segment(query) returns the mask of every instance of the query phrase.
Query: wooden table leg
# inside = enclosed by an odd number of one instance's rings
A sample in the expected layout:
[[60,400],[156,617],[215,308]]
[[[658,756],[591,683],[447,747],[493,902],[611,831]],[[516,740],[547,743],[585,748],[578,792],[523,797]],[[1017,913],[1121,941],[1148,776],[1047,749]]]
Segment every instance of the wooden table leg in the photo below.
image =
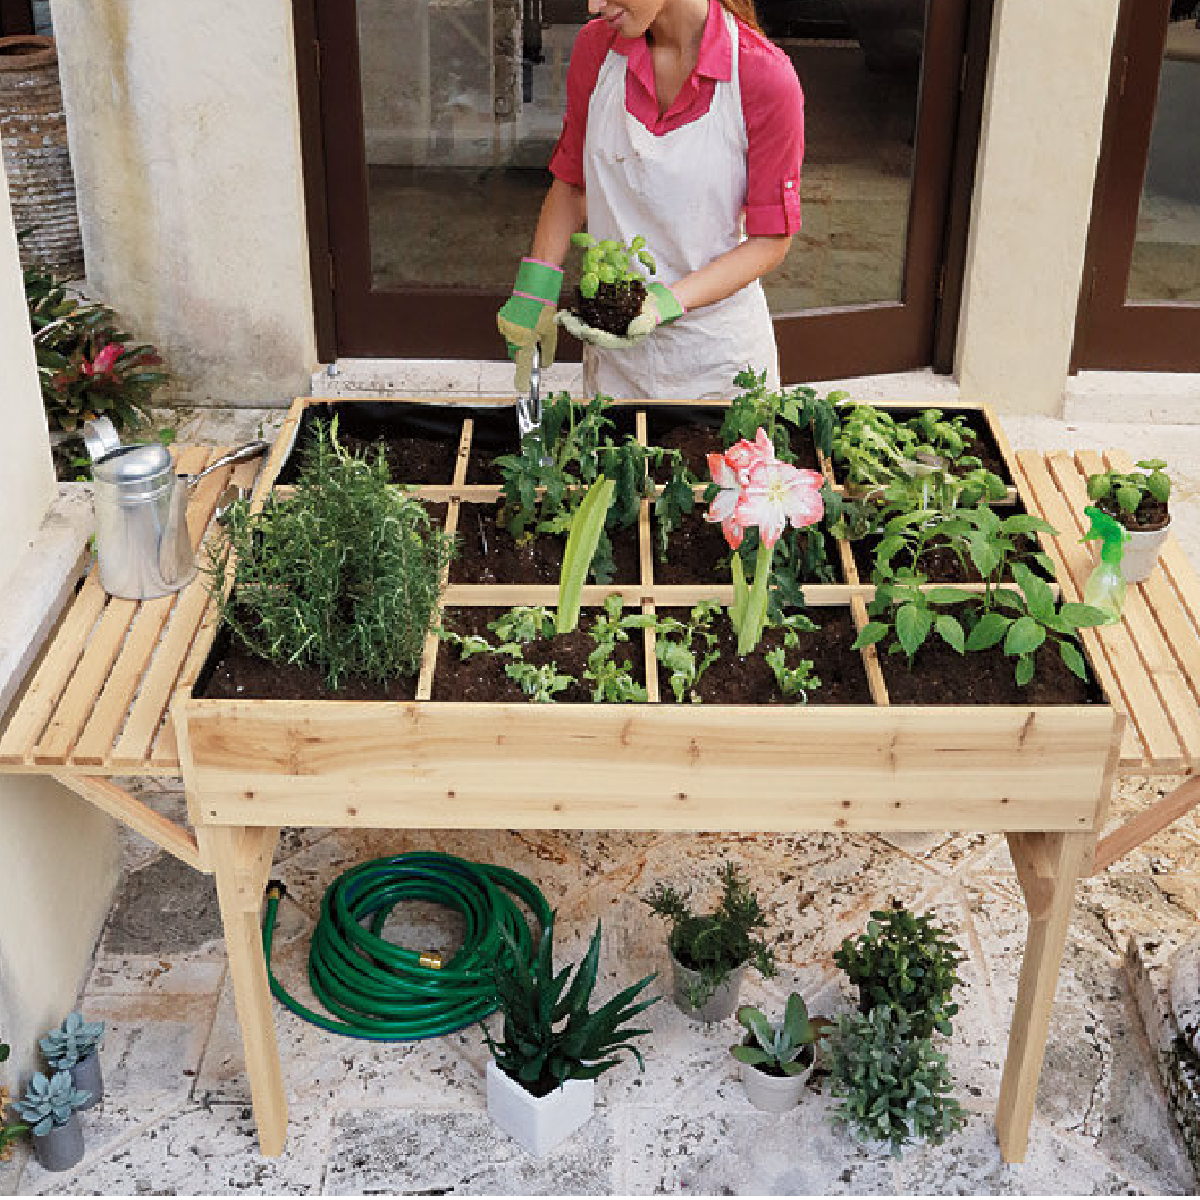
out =
[[1007,835],[1010,850],[1026,899],[1030,919],[996,1115],[996,1128],[1002,1156],[1005,1162],[1024,1162],[1051,1014],[1073,902],[1075,883],[1093,836],[1089,833],[1011,833]]
[[273,1003],[263,954],[260,915],[263,893],[278,830],[219,826],[207,826],[206,841],[217,886],[229,966],[261,1150],[267,1157],[281,1154],[286,1137],[287,1107],[273,1020]]

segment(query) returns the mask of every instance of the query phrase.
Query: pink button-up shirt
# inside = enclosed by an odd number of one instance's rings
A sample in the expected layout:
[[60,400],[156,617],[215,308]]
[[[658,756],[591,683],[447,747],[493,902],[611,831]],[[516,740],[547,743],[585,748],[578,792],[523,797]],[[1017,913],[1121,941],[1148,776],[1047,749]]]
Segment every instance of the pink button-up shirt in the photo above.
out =
[[[584,188],[583,156],[589,101],[602,64],[610,49],[627,57],[625,110],[658,136],[703,117],[711,105],[717,80],[730,80],[733,42],[721,14],[720,0],[711,0],[696,66],[665,114],[659,115],[651,50],[644,37],[629,39],[619,36],[601,19],[589,21],[576,37],[567,74],[567,103],[562,132],[549,166],[556,179]],[[799,183],[804,147],[804,101],[800,85],[788,56],[765,37],[737,21],[740,89],[748,142],[745,214],[748,236],[792,235],[801,225]]]

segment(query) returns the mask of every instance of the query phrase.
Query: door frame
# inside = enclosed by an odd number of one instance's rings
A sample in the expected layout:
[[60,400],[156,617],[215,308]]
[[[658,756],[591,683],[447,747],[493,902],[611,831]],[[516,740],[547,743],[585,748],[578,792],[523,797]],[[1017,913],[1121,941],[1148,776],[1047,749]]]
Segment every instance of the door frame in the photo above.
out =
[[[902,300],[781,314],[775,322],[784,378],[817,380],[929,367],[944,373],[951,371],[961,302],[972,189],[979,143],[994,0],[929,0],[927,39],[943,52],[924,60],[915,140],[914,185],[910,193]],[[361,95],[355,21],[321,22],[324,0],[293,0],[302,154],[317,346],[321,362],[343,357],[501,358],[493,314],[508,294],[489,290],[423,288],[371,295],[367,197],[361,105],[349,105],[338,125],[322,98],[328,79],[339,79],[346,93]],[[578,344],[564,335],[560,358],[578,358]],[[955,100],[937,109],[925,100],[932,94]],[[343,231],[356,228],[361,236],[347,240]],[[395,344],[389,353],[375,348]]]
[[1127,301],[1126,295],[1137,230],[1137,221],[1149,153],[1171,0],[1124,0],[1119,10],[1101,144],[1070,367],[1073,373],[1081,369],[1200,372],[1200,303],[1166,301]]

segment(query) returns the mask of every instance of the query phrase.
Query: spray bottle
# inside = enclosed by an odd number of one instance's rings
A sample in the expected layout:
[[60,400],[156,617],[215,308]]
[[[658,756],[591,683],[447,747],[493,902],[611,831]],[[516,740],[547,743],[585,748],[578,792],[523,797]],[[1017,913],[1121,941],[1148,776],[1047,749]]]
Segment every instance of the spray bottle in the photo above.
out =
[[1126,584],[1122,576],[1120,567],[1125,543],[1129,538],[1129,533],[1118,521],[1094,506],[1087,506],[1084,511],[1091,521],[1091,526],[1082,541],[1097,539],[1101,541],[1100,561],[1087,580],[1084,589],[1083,602],[1108,614],[1108,623],[1119,622],[1126,593]]

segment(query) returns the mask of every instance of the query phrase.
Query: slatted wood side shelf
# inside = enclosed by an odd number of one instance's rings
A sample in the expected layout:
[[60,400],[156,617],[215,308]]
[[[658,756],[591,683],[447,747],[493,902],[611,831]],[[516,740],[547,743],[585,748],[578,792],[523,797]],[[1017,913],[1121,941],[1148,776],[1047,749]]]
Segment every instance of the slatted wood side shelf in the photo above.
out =
[[[0,740],[0,769],[50,772],[60,777],[120,775],[179,775],[180,767],[172,736],[164,741],[164,725],[169,702],[208,606],[208,594],[202,574],[177,593],[151,600],[137,601],[108,597],[104,592],[93,564],[18,700]],[[188,528],[194,542],[206,531],[221,492],[232,482],[248,488],[261,464],[252,462],[216,471],[197,485],[188,508]],[[181,472],[194,473],[227,451],[198,446],[179,449],[176,465]]]

